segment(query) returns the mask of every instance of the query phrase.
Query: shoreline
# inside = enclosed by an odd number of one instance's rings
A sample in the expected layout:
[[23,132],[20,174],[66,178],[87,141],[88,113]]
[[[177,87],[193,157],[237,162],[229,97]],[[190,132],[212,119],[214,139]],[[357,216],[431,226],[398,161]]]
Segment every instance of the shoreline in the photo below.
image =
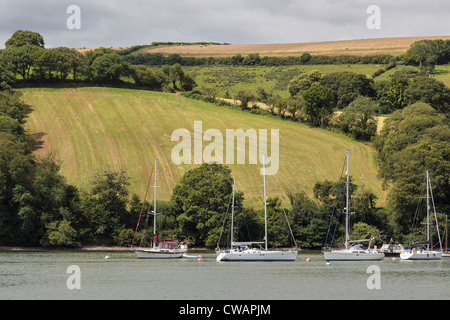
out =
[[[13,246],[0,246],[0,252],[5,251],[31,251],[29,252],[38,251],[128,251],[132,250],[131,247],[119,246],[110,246],[92,245],[90,246],[85,246],[73,248],[74,247],[35,247]],[[204,248],[189,248],[189,251],[194,252],[198,251],[201,252],[205,252],[209,251],[214,252],[214,249]]]

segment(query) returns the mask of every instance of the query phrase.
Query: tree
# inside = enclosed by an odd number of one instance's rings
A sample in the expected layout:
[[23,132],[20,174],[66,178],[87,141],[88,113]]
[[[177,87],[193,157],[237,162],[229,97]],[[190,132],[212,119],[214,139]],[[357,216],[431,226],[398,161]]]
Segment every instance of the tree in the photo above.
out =
[[444,211],[449,209],[450,179],[449,175],[450,169],[450,128],[447,123],[446,117],[431,106],[421,102],[417,102],[393,113],[386,120],[380,135],[374,139],[374,143],[380,163],[380,172],[385,184],[390,184],[388,199],[389,206],[391,210],[391,220],[395,221],[397,233],[401,234],[409,231],[413,221],[418,197],[423,196],[422,188],[425,171],[429,171],[432,182],[434,199],[439,211]]
[[254,53],[256,54],[250,54],[245,57],[242,62],[243,65],[258,65],[260,63],[261,59],[258,53]]
[[295,97],[300,93],[301,93],[305,90],[309,89],[311,86],[320,84],[324,76],[321,72],[316,70],[312,70],[311,72],[307,73],[303,73],[293,78],[289,83],[288,89],[291,96],[291,97]]
[[287,195],[290,201],[292,208],[289,213],[290,223],[298,246],[305,248],[309,248],[322,247],[323,245],[328,224],[329,217],[327,213],[319,209],[315,202],[310,199],[304,192],[294,193],[290,191]]
[[[6,132],[0,132],[0,224],[3,228],[0,228],[0,243],[7,245],[23,243],[25,236],[33,237],[32,233],[25,233],[23,236],[20,231],[32,231],[33,227],[27,229],[25,211],[19,210],[26,204],[31,204],[30,184],[28,179],[32,166],[32,158],[28,151],[24,148],[24,143],[19,142],[14,135]],[[36,221],[33,210],[27,210],[30,218],[28,221],[34,227]]]
[[107,243],[112,243],[116,231],[123,226],[129,213],[127,210],[129,179],[124,170],[118,171],[114,171],[107,167],[93,176],[91,184],[92,186],[89,195],[85,198],[83,206],[84,208],[84,213],[88,218],[92,226],[94,226],[92,231],[94,239],[100,242]]
[[240,101],[240,103],[242,110],[244,110],[248,108],[248,103],[255,99],[254,95],[247,91],[241,90],[239,91],[238,91],[234,98],[236,100]]
[[131,66],[131,74],[137,85],[141,85],[150,88],[154,89],[158,89],[161,88],[161,80],[156,76],[153,73],[147,66],[142,65],[138,65],[134,66],[135,65]]
[[325,75],[321,83],[321,84],[329,89],[332,95],[332,105],[340,109],[344,108],[360,95],[364,96],[373,97],[375,96],[375,92],[373,88],[373,79],[369,79],[366,75],[349,72],[338,72]]
[[39,57],[45,50],[40,47],[33,45],[25,45],[18,47],[10,47],[6,49],[3,53],[3,55],[8,61],[11,66],[11,70],[16,74],[20,74],[23,79],[30,79],[30,74],[31,68],[35,66],[37,61]]
[[181,88],[186,91],[191,91],[197,84],[194,79],[190,74],[184,73],[183,77],[180,79],[181,83]]
[[92,74],[93,80],[101,82],[114,82],[120,80],[120,77],[125,76],[129,74],[129,64],[125,61],[123,57],[114,52],[115,53],[105,53],[100,55],[95,58],[90,67]]
[[412,79],[411,82],[404,92],[405,100],[408,104],[412,104],[416,102],[424,102],[430,105],[439,111],[445,113],[450,111],[450,89],[441,82],[433,78],[420,76]]
[[450,42],[439,39],[435,40],[420,40],[413,43],[404,55],[404,59],[407,61],[413,61],[419,64],[420,68],[421,66],[426,65],[431,68],[434,69],[435,64],[440,63],[447,63],[449,58],[450,48]]
[[24,122],[24,119],[27,114],[29,107],[20,101],[21,94],[20,92],[9,90],[5,91],[0,91],[0,115],[7,116],[18,121],[21,126]]
[[[199,167],[188,171],[184,174],[179,183],[174,189],[171,199],[175,202],[178,215],[177,219],[179,226],[181,237],[196,245],[215,246],[218,240],[221,231],[224,215],[227,210],[232,192],[232,185],[233,181],[230,169],[220,164],[204,164]],[[235,192],[235,207],[238,208],[242,206],[243,196],[241,192]]]
[[44,48],[44,39],[39,33],[26,30],[18,30],[13,33],[13,34],[5,43],[5,47],[8,48],[16,48],[28,45],[38,46],[39,47]]
[[306,90],[302,93],[303,105],[304,112],[309,122],[316,126],[326,126],[332,113],[332,108],[331,104],[332,98],[330,91],[325,87],[321,85],[316,85]]
[[394,76],[385,81],[378,81],[375,85],[376,90],[377,94],[377,99],[381,107],[380,113],[386,112],[391,113],[396,110],[404,108],[407,104],[404,92],[407,88],[409,84],[408,79],[402,76]]
[[354,100],[345,108],[343,110],[338,119],[340,128],[346,133],[350,133],[355,139],[359,139],[368,140],[377,133],[377,128],[376,111],[378,108],[377,103],[367,97],[360,96]]
[[174,91],[178,89],[177,85],[177,81],[182,81],[180,80],[184,78],[184,73],[179,63],[175,64],[171,66],[169,65],[165,65],[162,67],[162,71],[168,78],[172,83]]

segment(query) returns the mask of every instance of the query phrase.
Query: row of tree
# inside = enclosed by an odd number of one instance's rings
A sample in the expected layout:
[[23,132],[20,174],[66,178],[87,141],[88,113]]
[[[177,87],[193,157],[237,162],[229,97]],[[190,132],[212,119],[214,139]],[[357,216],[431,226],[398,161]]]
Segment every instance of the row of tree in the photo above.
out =
[[[401,61],[401,58],[397,58],[391,55],[384,54],[369,56],[342,55],[338,56],[312,55],[306,52],[299,56],[289,56],[285,57],[269,56],[260,57],[259,53],[254,53],[243,56],[240,54],[228,57],[189,57],[178,54],[171,54],[165,55],[162,53],[136,53],[130,54],[135,50],[127,50],[123,55],[126,61],[134,65],[142,64],[147,66],[170,65],[178,63],[183,66],[227,65],[238,66],[278,66],[301,65],[334,64],[387,64],[394,61]],[[185,50],[189,51],[188,46]]]
[[[450,40],[435,39],[437,40],[422,40],[414,42],[404,55],[397,56],[397,57],[387,54],[356,56],[357,55],[339,55],[335,56],[319,55],[312,55],[309,53],[304,53],[299,56],[275,57],[261,56],[257,53],[249,54],[245,56],[239,54],[229,57],[209,57],[199,58],[182,56],[178,54],[148,53],[132,53],[138,50],[149,46],[136,46],[118,52],[124,56],[127,61],[135,65],[141,64],[150,66],[170,64],[171,65],[178,63],[184,66],[217,65],[256,66],[276,66],[299,65],[338,64],[384,64],[397,63],[417,65],[433,69],[436,64],[447,64],[450,60]],[[185,49],[189,52],[189,46]]]
[[76,82],[83,82],[104,84],[119,83],[124,79],[133,79],[137,86],[158,90],[164,88],[169,89],[171,83],[174,89],[192,90],[196,85],[194,79],[182,70],[179,64],[163,66],[161,72],[153,73],[149,68],[142,65],[136,66],[132,65],[114,50],[107,48],[100,48],[82,53],[74,49],[63,47],[45,49],[43,37],[38,33],[29,31],[17,30],[5,44],[6,48],[0,51],[0,80],[13,85],[18,75],[25,81],[36,81],[41,83],[62,82],[70,78]]

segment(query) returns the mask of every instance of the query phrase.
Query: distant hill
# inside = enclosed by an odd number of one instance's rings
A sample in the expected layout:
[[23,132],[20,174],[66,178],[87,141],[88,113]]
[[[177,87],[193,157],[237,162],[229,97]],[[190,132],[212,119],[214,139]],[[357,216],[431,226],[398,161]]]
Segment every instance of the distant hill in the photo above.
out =
[[[367,145],[353,140],[344,135],[294,122],[256,115],[187,98],[179,95],[141,90],[91,87],[78,88],[31,88],[19,89],[23,94],[24,101],[33,107],[26,124],[27,131],[40,141],[34,152],[40,156],[52,150],[62,162],[62,173],[70,183],[87,188],[93,174],[107,165],[116,170],[125,169],[131,179],[130,191],[142,198],[156,155],[159,159],[158,184],[159,199],[168,200],[173,189],[185,172],[198,165],[175,165],[171,160],[172,149],[177,143],[170,140],[174,130],[183,128],[189,130],[193,140],[194,121],[202,121],[203,133],[208,129],[218,129],[223,134],[225,143],[226,129],[280,129],[279,172],[267,179],[269,196],[284,194],[284,190],[305,191],[311,196],[314,184],[325,179],[336,181],[340,176],[347,147],[351,148],[351,174],[358,185],[364,182],[379,198],[380,203],[384,203],[386,195],[377,176],[374,151]],[[237,182],[237,189],[244,192],[247,204],[262,207],[262,177],[260,173],[261,163],[240,165],[229,165]],[[211,142],[203,142],[204,149]]]
[[419,40],[426,39],[450,39],[449,35],[444,36],[401,37],[350,40],[298,43],[262,44],[216,45],[199,45],[161,46],[142,49],[136,52],[148,52],[153,53],[160,52],[170,54],[179,54],[185,56],[205,57],[210,56],[231,56],[237,54],[246,55],[254,53],[258,53],[263,56],[296,56],[308,52],[312,54],[323,55],[339,55],[343,54],[354,55],[367,55],[384,54],[399,55],[405,53],[412,43]]

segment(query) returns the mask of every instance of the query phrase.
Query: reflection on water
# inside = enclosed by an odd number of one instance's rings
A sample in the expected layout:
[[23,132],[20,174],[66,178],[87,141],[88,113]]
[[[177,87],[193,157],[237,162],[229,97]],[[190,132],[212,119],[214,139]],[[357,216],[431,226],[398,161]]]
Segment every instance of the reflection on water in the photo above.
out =
[[[450,258],[444,258],[440,261],[404,261],[388,258],[378,262],[334,262],[327,266],[321,254],[299,254],[296,262],[215,262],[215,254],[203,254],[203,261],[199,262],[195,259],[159,260],[137,260],[133,252],[50,251],[52,252],[0,252],[0,299],[195,299],[207,300],[212,299],[236,299],[240,300],[255,299],[364,299],[450,299]],[[367,279],[372,275],[366,271],[370,265],[377,265],[380,269],[380,289],[367,289]],[[73,264],[80,268],[80,289],[68,289],[66,282],[71,275],[66,269]],[[306,257],[312,258],[308,263]]]

